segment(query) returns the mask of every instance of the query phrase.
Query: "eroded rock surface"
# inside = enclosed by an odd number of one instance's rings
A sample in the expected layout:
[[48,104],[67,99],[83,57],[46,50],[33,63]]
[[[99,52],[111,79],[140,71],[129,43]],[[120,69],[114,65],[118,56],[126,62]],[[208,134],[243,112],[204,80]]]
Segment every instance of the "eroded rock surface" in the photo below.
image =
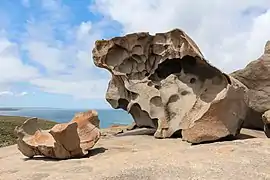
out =
[[52,158],[63,159],[71,158],[76,157],[81,157],[85,156],[88,152],[95,144],[99,140],[100,136],[100,132],[98,128],[99,124],[96,126],[90,122],[97,121],[92,119],[97,119],[97,112],[93,111],[88,111],[88,112],[77,114],[71,122],[61,124],[57,124],[49,130],[42,130],[38,127],[37,122],[37,118],[31,118],[26,120],[23,125],[15,128],[15,133],[18,138],[17,142],[18,148],[25,156],[30,157],[38,156],[39,155]]
[[153,36],[146,33],[139,33],[129,34],[123,37],[117,37],[110,40],[97,41],[93,50],[93,58],[96,66],[107,69],[112,75],[112,78],[107,89],[106,98],[113,108],[121,108],[129,112],[133,117],[137,127],[148,127],[156,129],[154,136],[158,138],[163,138],[170,137],[175,133],[181,131],[184,140],[194,143],[216,140],[229,135],[235,136],[239,133],[241,126],[246,115],[247,107],[245,101],[247,88],[237,80],[225,74],[207,62],[198,47],[188,35],[179,29],[175,29],[165,33],[159,33]]
[[101,120],[99,120],[97,111],[91,110],[90,111],[84,112],[80,112],[75,114],[74,119],[73,117],[72,122],[88,121],[92,124],[96,126],[97,128],[101,128],[99,127],[100,121]]
[[266,111],[262,116],[262,120],[264,124],[264,130],[265,134],[269,139],[270,137],[270,110]]
[[249,109],[247,118],[245,120],[244,127],[249,128],[260,129],[264,129],[264,124],[262,120],[262,115],[265,111],[270,110],[270,41],[268,41],[265,46],[263,55],[256,60],[251,62],[243,69],[232,73],[231,75],[243,83],[249,90],[248,95],[249,99],[248,103]]

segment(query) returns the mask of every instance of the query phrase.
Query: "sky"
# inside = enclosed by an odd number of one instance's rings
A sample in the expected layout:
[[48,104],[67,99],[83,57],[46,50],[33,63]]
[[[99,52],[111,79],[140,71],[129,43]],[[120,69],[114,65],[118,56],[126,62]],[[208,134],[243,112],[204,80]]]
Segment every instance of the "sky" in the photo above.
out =
[[270,0],[210,0],[204,1],[196,0],[72,0],[0,0],[0,107],[44,107],[67,108],[92,108],[106,109],[111,108],[105,99],[105,95],[110,75],[108,71],[95,67],[92,58],[92,50],[97,39],[107,39],[129,33],[141,31],[155,33],[168,31],[175,28],[183,29],[199,46],[205,57],[211,64],[228,73],[243,68],[251,61],[256,59],[262,54],[266,41],[270,39]]

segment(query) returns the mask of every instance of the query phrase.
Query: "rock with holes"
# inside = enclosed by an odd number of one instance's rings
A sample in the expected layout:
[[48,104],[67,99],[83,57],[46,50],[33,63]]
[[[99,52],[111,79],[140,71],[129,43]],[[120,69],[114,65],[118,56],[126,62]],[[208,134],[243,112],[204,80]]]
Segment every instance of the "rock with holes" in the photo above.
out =
[[159,33],[153,36],[147,33],[139,33],[129,34],[123,37],[116,37],[109,40],[105,40],[97,41],[93,50],[93,58],[96,66],[107,69],[112,75],[106,94],[106,98],[113,108],[121,108],[129,112],[133,117],[135,122],[138,127],[147,127],[156,129],[154,136],[157,138],[162,138],[171,137],[173,134],[181,132],[184,140],[194,143],[216,140],[229,135],[235,136],[239,133],[243,120],[246,114],[247,108],[245,101],[247,88],[237,80],[225,74],[207,62],[198,47],[186,33],[179,29],[175,29],[165,33]]
[[242,82],[249,90],[248,95],[249,99],[248,104],[249,108],[247,117],[245,120],[244,127],[248,128],[259,129],[264,129],[264,124],[262,120],[262,114],[266,111],[270,109],[270,41],[268,41],[265,46],[263,55],[256,60],[251,62],[243,69],[232,73],[231,76],[232,76]]
[[56,124],[52,129],[48,130],[41,130],[38,126],[37,122],[37,118],[32,118],[28,119],[20,126],[15,128],[15,133],[18,137],[17,142],[18,148],[25,156],[30,157],[38,156],[39,155],[52,158],[63,159],[71,158],[76,157],[81,157],[85,156],[88,152],[95,144],[99,140],[100,136],[100,131],[96,126],[91,123],[95,117],[97,120],[97,112],[93,111],[89,111],[76,116],[72,121],[68,123]]

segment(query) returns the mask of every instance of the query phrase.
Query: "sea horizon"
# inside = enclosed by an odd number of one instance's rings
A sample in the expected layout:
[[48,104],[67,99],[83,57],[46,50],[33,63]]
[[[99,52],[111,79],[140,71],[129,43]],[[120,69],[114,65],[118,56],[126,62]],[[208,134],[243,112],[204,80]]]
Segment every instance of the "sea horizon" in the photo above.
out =
[[[53,121],[59,123],[64,123],[68,122],[73,118],[76,113],[80,112],[84,112],[92,109],[94,108],[73,108],[75,109],[70,108],[66,108],[44,107],[0,107],[0,115],[7,116],[13,116],[32,117],[36,117],[42,119]],[[132,123],[133,119],[131,115],[127,112],[123,110],[119,109],[105,109],[99,108],[101,109],[93,109],[98,112],[98,116],[100,120],[100,127],[102,128],[106,128],[112,126],[110,125],[121,124],[126,125]]]

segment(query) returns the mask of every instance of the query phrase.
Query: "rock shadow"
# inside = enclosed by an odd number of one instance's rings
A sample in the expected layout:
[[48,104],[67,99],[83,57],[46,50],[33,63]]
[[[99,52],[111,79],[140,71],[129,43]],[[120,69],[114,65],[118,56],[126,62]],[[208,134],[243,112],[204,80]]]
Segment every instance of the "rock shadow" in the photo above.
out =
[[26,157],[22,159],[25,161],[57,161],[55,162],[65,160],[67,159],[59,159],[46,157],[40,156],[36,156],[31,158]]
[[120,133],[115,135],[116,137],[127,136],[142,135],[144,135],[153,136],[156,130],[157,129],[149,128],[136,128],[138,129],[129,130],[125,132]]
[[105,152],[109,149],[102,147],[97,147],[99,148],[94,148],[90,150],[89,151],[87,155],[85,157],[89,158],[89,157],[104,153]]
[[240,140],[248,139],[257,138],[256,136],[249,135],[244,133],[240,133],[239,135],[234,138],[237,140],[241,139]]
[[72,159],[78,159],[89,158],[89,157],[97,155],[103,153],[109,149],[102,147],[97,147],[99,148],[94,148],[88,151],[88,154],[82,157],[76,157],[64,159],[59,159],[47,157],[41,156],[37,156],[30,158],[23,158],[24,161],[31,161],[29,160],[36,161],[34,160],[39,161],[66,161]]
[[219,139],[214,141],[207,141],[199,143],[192,143],[192,145],[208,144],[210,144],[218,142],[225,142],[238,140],[242,140],[256,138],[258,137],[250,135],[243,133],[238,134],[240,135],[234,136],[230,135]]

